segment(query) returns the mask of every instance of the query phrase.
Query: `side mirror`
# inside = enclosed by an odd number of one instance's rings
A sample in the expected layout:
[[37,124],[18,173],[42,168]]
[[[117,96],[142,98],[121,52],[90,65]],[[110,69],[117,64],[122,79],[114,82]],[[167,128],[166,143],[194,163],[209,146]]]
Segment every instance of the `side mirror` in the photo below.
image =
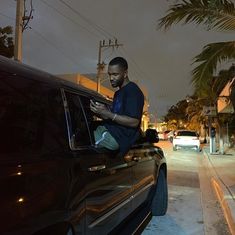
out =
[[159,141],[159,139],[157,131],[154,129],[147,129],[145,133],[145,137],[147,142],[154,143],[158,143]]

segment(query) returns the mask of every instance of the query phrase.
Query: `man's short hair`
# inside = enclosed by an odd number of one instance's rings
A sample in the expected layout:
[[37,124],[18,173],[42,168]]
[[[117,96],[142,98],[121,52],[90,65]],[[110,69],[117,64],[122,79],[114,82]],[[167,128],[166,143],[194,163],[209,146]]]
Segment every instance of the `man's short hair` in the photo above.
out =
[[126,60],[122,57],[116,57],[112,59],[109,63],[109,65],[118,65],[125,70],[129,69],[128,68],[128,64]]

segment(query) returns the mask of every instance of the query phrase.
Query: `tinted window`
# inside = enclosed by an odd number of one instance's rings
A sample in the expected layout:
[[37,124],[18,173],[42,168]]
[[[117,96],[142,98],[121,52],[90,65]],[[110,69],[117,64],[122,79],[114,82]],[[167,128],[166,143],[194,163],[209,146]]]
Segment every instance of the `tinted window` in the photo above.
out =
[[[24,152],[37,153],[42,150],[46,152],[51,150],[52,148],[56,149],[61,145],[61,140],[62,131],[55,131],[58,126],[57,121],[61,119],[60,126],[60,130],[63,130],[63,124],[64,113],[62,103],[61,106],[62,108],[60,114],[57,109],[58,100],[55,100],[60,96],[54,92],[51,92],[48,86],[32,79],[28,79],[10,74],[1,72],[0,75],[0,133],[0,152],[5,153],[19,153]],[[51,98],[50,97],[49,93],[52,93]],[[59,145],[55,143],[60,143]]]
[[[94,143],[94,131],[97,127],[98,126],[103,124],[103,119],[96,116],[90,109],[90,98],[82,96],[80,98],[85,114],[87,119],[88,125],[91,135],[92,142]],[[106,104],[104,103],[102,104],[105,104],[108,109],[110,109],[110,107]],[[100,100],[99,102],[101,103]]]
[[68,112],[67,114],[68,118],[68,122],[70,139],[70,143],[71,147],[76,149],[77,148],[83,146],[90,145],[91,143],[90,134],[88,129],[86,120],[81,104],[79,96],[75,93],[65,92],[66,97],[68,106]]
[[177,136],[197,136],[196,132],[186,131],[179,131],[177,134]]

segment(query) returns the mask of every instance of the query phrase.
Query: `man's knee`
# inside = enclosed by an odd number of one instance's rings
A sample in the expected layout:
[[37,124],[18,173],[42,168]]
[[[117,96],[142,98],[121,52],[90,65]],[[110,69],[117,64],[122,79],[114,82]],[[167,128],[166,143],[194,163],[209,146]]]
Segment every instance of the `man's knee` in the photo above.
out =
[[95,144],[98,146],[104,147],[111,150],[115,150],[119,149],[119,145],[115,139],[108,131],[104,126],[99,126],[94,132],[95,140]]

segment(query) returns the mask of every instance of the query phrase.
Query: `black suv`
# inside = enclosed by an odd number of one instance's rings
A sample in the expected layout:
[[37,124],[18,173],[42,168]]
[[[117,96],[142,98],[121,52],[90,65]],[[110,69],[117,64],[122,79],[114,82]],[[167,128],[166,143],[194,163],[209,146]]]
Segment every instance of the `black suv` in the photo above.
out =
[[165,215],[167,208],[167,169],[163,151],[154,144],[157,140],[155,130],[149,130],[136,142],[125,156],[121,157],[119,153],[96,147],[94,141],[93,131],[102,120],[97,119],[89,108],[91,98],[110,106],[112,102],[95,92],[41,71],[0,56],[0,175],[1,200],[0,233],[10,235],[31,235],[60,234],[64,235],[81,234],[118,234],[133,233],[129,231],[135,220],[137,226],[150,215]]

